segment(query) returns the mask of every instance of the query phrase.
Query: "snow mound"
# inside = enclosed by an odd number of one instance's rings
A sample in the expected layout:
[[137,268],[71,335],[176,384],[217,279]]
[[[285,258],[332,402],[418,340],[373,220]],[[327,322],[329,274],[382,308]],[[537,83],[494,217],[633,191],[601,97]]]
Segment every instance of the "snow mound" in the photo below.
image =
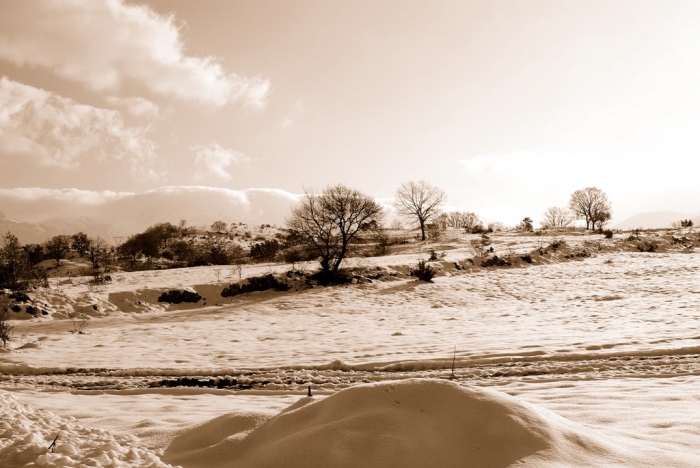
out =
[[[8,393],[0,391],[0,464],[3,468],[26,467],[80,467],[85,466],[98,467],[167,467],[154,452],[139,446],[138,439],[134,436],[113,434],[104,430],[86,427],[77,424],[74,418],[62,418],[50,412],[36,409],[29,405],[20,402],[13,396]],[[57,436],[55,452],[47,450]]]
[[187,431],[174,440],[163,456],[164,461],[188,467],[214,467],[235,466],[258,467],[427,467],[506,467],[520,462],[519,466],[629,466],[631,459],[623,450],[616,448],[592,431],[548,411],[496,391],[462,387],[449,381],[412,379],[404,381],[372,384],[348,388],[324,399],[304,398],[276,416],[258,424],[231,415],[214,420]]

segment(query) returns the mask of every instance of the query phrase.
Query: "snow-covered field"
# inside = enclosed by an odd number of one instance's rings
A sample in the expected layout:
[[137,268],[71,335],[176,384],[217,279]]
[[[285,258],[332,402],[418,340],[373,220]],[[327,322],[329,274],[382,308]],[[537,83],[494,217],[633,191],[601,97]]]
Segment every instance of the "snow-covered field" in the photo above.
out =
[[[375,466],[700,466],[700,398],[700,256],[697,250],[687,253],[637,253],[606,250],[591,258],[508,269],[456,269],[451,266],[469,256],[464,245],[445,245],[444,273],[428,285],[400,275],[369,283],[282,293],[258,293],[225,300],[217,292],[239,276],[235,269],[211,267],[116,274],[100,291],[89,291],[79,278],[56,280],[52,290],[35,293],[51,313],[47,318],[17,321],[15,350],[0,354],[0,406],[5,417],[0,428],[0,466]],[[167,308],[155,301],[160,289],[193,286],[206,297],[207,305]],[[403,273],[426,253],[408,250],[400,255],[352,260],[351,264]],[[85,334],[69,334],[70,323],[60,317],[69,309],[89,311],[93,316]],[[538,242],[537,238],[494,238],[497,251],[529,252]],[[288,269],[283,265],[244,266],[243,277]],[[186,377],[198,379],[195,387],[172,387]],[[45,450],[58,434],[56,453]],[[216,388],[223,380],[237,390]],[[315,396],[305,397],[309,383]]]

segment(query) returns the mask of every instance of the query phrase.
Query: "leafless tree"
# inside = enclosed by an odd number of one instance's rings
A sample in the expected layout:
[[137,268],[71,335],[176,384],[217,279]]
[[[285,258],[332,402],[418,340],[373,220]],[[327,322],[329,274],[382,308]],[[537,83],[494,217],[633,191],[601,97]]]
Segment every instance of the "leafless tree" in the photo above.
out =
[[462,215],[462,228],[468,233],[477,233],[483,231],[483,224],[481,220],[479,220],[478,216],[472,212],[463,212]]
[[55,235],[44,244],[44,247],[49,257],[56,261],[56,266],[60,266],[60,261],[65,258],[70,249],[71,239],[69,235]]
[[326,279],[332,279],[336,274],[341,263],[348,251],[349,246],[358,240],[362,232],[368,225],[381,223],[382,208],[373,198],[340,184],[326,188],[320,195],[307,191],[304,197],[293,210],[287,222],[288,228],[300,235],[300,241],[320,256],[322,270]]
[[100,237],[98,237],[89,240],[87,247],[87,253],[90,260],[93,268],[96,269],[100,267],[102,261],[107,254],[107,244],[105,240]]
[[415,218],[420,226],[422,240],[426,240],[426,223],[440,213],[440,206],[444,203],[446,196],[442,190],[424,181],[411,181],[406,183],[401,184],[396,193],[395,198],[395,205],[398,213],[403,216],[409,218]]
[[440,230],[445,231],[446,229],[449,225],[449,216],[447,213],[440,211],[434,216],[432,220],[432,224],[436,225]]
[[462,217],[463,213],[458,211],[452,211],[446,213],[447,217],[447,223],[449,227],[458,228],[462,228]]
[[573,221],[573,217],[570,211],[566,208],[554,207],[549,207],[545,212],[543,218],[542,225],[545,227],[565,227],[570,225]]
[[507,230],[505,225],[501,222],[493,222],[488,224],[487,229],[491,231],[492,232],[500,232],[505,231]]
[[571,196],[569,206],[574,216],[578,219],[584,219],[586,222],[586,229],[595,229],[597,223],[600,227],[611,218],[612,209],[606,194],[601,190],[595,187],[589,187],[584,189],[575,191]]

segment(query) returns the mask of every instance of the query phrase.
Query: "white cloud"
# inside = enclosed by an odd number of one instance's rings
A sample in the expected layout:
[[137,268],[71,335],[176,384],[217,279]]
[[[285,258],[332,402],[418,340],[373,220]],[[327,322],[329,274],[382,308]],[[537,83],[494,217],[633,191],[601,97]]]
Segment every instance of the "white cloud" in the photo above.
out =
[[270,85],[267,80],[243,77],[227,72],[217,60],[211,57],[195,57],[186,55],[180,33],[173,16],[163,17],[144,6],[128,5],[121,0],[92,1],[88,0],[59,1],[39,0],[27,2],[13,2],[0,10],[0,57],[10,61],[19,66],[38,66],[49,70],[66,79],[82,83],[97,91],[117,91],[125,80],[134,80],[150,89],[154,93],[187,101],[217,106],[240,100],[260,106],[264,104]]
[[[248,159],[244,154],[233,150],[224,148],[216,143],[212,143],[206,146],[196,145],[190,149],[196,153],[195,165],[198,169],[205,166],[209,173],[213,174],[217,177],[221,179],[227,180],[231,177],[227,169],[229,166],[247,161]],[[198,178],[203,178],[205,175],[204,171],[198,170],[197,175]]]
[[113,106],[125,109],[130,114],[135,117],[147,118],[152,119],[158,116],[159,112],[159,107],[151,101],[141,97],[136,97],[122,98],[114,96],[106,97],[106,101]]
[[0,150],[5,153],[34,158],[43,165],[72,169],[80,167],[80,158],[89,157],[127,159],[142,173],[149,173],[145,166],[154,155],[154,144],[146,136],[146,128],[127,126],[118,111],[98,108],[82,104],[47,91],[0,77]]
[[0,189],[0,197],[6,197],[30,201],[39,201],[48,199],[69,202],[73,202],[85,205],[99,205],[109,201],[117,200],[123,198],[132,196],[135,194],[130,192],[98,191],[84,190],[75,188],[59,189],[52,189],[33,187],[21,187],[23,188]]

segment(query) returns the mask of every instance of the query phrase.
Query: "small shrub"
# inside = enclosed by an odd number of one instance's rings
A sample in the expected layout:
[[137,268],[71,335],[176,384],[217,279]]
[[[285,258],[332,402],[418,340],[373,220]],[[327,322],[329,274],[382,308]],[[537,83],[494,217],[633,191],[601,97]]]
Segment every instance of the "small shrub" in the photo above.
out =
[[439,253],[434,250],[436,249],[430,249],[429,252],[430,255],[428,261],[436,261],[441,260],[445,258],[445,253],[443,252]]
[[527,232],[532,232],[533,230],[533,222],[531,218],[529,217],[525,217],[516,227],[517,230]]
[[273,239],[267,240],[263,238],[263,242],[251,245],[250,252],[250,257],[255,260],[260,261],[273,261],[277,254],[280,249],[280,245],[278,241]]
[[90,317],[82,312],[78,313],[72,312],[68,312],[67,315],[72,324],[73,329],[69,332],[73,333],[84,334],[84,330],[89,324]]
[[429,240],[434,242],[438,241],[443,238],[445,232],[445,228],[438,223],[433,223],[426,225],[425,231],[426,235]]
[[566,246],[566,243],[564,239],[554,237],[556,238],[552,238],[551,243],[550,241],[549,247],[551,247],[555,251],[560,247]]
[[390,238],[383,230],[377,229],[372,236],[372,240],[374,243],[374,247],[373,252],[374,256],[383,256],[387,254],[389,249],[388,248],[390,244]]
[[158,302],[163,302],[176,304],[185,303],[195,303],[202,299],[202,296],[196,292],[187,290],[170,290],[163,293],[157,298]]
[[605,238],[610,239],[613,237],[613,231],[609,229],[605,230],[604,229],[603,233],[605,237]]
[[17,313],[22,311],[20,306],[15,304],[11,308],[12,311]]
[[634,245],[641,252],[649,252],[647,253],[655,252],[658,248],[658,241],[651,239],[644,239],[646,240],[641,240]]
[[483,267],[500,267],[511,266],[511,264],[508,260],[501,258],[496,255],[492,256],[494,257],[489,258],[481,263],[482,268]]
[[532,257],[528,254],[521,256],[520,258],[527,263],[531,264],[532,262]]
[[242,284],[236,283],[230,285],[221,292],[221,297],[231,297],[252,292],[269,290],[271,289],[275,291],[287,291],[289,287],[286,282],[281,281],[271,274],[265,275],[266,276],[248,278],[247,283]]
[[410,269],[410,276],[413,276],[417,278],[421,281],[428,282],[432,282],[432,278],[436,275],[436,271],[434,268],[427,264],[426,260],[419,260],[416,267]]

